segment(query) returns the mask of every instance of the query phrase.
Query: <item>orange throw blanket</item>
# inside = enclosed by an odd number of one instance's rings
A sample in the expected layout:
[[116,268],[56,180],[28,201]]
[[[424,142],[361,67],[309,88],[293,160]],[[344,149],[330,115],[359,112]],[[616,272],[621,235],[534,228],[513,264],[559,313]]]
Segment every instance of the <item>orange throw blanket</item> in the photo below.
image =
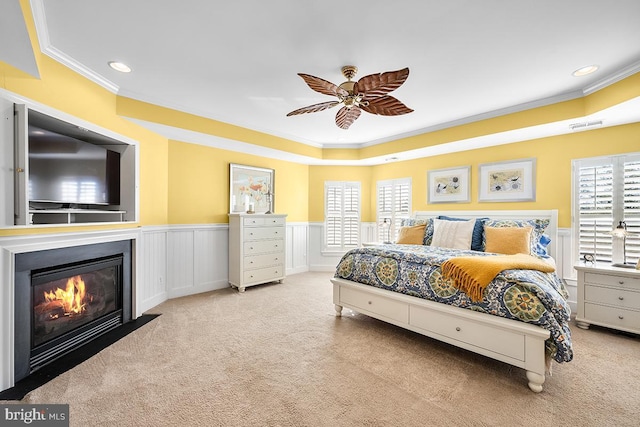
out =
[[523,269],[536,270],[549,273],[555,271],[554,267],[548,263],[540,259],[530,255],[520,254],[514,255],[481,256],[475,257],[458,257],[452,258],[444,262],[441,266],[443,277],[453,279],[454,286],[468,294],[473,301],[482,301],[484,290],[500,271],[514,269]]

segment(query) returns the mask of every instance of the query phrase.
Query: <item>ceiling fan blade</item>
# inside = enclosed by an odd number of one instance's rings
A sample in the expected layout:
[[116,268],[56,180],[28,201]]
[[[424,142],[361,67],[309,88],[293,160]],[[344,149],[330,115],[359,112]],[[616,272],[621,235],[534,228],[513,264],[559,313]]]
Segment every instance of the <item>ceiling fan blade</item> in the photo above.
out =
[[315,91],[326,95],[335,96],[347,96],[348,92],[336,85],[326,80],[310,75],[302,73],[297,74],[307,83],[309,87]]
[[414,111],[392,96],[385,96],[374,98],[370,100],[367,106],[361,104],[360,108],[368,113],[387,116],[393,116],[406,114]]
[[360,116],[361,112],[360,108],[353,106],[355,107],[348,108],[344,106],[337,112],[335,121],[337,126],[343,129],[348,129],[353,122]]
[[368,75],[363,77],[356,82],[353,92],[357,94],[361,93],[365,95],[365,100],[383,96],[401,86],[406,80],[409,74],[409,67],[400,70],[381,73]]
[[341,103],[339,101],[329,101],[321,103],[315,104],[298,109],[291,112],[286,115],[288,116],[297,115],[307,113],[322,111],[333,107]]

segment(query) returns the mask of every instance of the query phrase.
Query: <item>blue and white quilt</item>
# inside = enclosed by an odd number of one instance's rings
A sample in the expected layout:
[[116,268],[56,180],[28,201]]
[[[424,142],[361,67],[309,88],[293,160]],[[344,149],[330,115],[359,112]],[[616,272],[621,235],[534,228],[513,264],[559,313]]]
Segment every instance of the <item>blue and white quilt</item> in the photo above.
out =
[[558,362],[570,362],[573,357],[571,335],[569,327],[570,309],[567,299],[569,294],[556,273],[545,273],[533,270],[506,270],[499,273],[485,289],[483,301],[473,302],[468,295],[454,286],[450,279],[442,277],[440,265],[449,258],[459,256],[492,256],[496,254],[467,250],[459,250],[420,245],[395,245],[391,244],[350,250],[342,258],[336,269],[335,277],[454,306],[533,324],[550,331],[550,337],[546,342],[547,355]]

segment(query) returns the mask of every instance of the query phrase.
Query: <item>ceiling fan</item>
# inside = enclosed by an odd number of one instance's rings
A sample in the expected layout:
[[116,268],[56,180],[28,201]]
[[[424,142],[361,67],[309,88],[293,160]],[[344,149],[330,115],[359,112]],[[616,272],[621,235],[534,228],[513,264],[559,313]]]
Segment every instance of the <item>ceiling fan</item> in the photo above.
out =
[[340,104],[344,104],[342,108],[337,112],[335,120],[337,126],[343,129],[348,129],[363,111],[373,114],[391,116],[407,114],[413,111],[397,99],[387,94],[401,86],[409,76],[409,68],[364,76],[356,82],[351,80],[357,72],[357,67],[350,65],[341,68],[342,73],[347,80],[340,85],[336,85],[326,80],[308,74],[297,73],[314,91],[327,95],[336,96],[338,100],[328,101],[300,108],[287,114],[289,116],[321,111],[331,108]]

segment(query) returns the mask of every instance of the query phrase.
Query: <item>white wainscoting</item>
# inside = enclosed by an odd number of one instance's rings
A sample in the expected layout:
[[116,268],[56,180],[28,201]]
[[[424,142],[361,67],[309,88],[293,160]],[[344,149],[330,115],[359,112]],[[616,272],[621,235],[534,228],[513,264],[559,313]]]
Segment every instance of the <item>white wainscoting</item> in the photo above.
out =
[[[138,265],[142,285],[139,289],[138,298],[144,312],[169,299],[228,287],[228,224],[201,224],[199,225],[182,225],[142,227],[141,257]],[[309,271],[308,256],[309,250],[308,223],[287,223],[286,250],[286,275]]]

